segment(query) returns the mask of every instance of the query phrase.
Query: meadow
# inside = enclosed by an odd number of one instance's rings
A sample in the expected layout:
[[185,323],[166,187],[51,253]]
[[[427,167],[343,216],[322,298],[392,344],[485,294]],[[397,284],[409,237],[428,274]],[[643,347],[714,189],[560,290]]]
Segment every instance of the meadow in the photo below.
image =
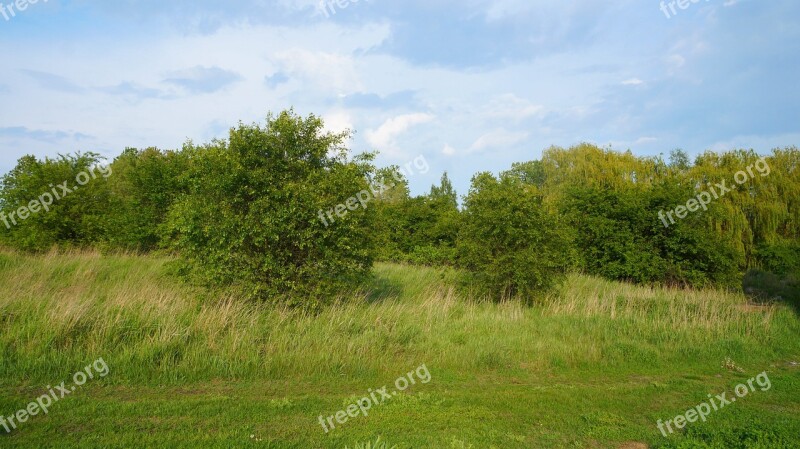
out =
[[0,0],[0,40],[8,45],[0,72],[0,322],[0,448],[537,449],[800,449],[800,155],[796,50],[800,4],[797,0],[657,0],[659,6],[626,0],[496,1],[251,0],[225,1]]
[[[8,435],[0,428],[0,447],[37,448],[184,447],[345,448],[380,439],[397,448],[800,448],[800,323],[796,310],[782,303],[753,304],[745,295],[718,290],[688,290],[637,286],[571,273],[561,287],[534,303],[481,301],[456,288],[458,271],[377,263],[369,280],[332,305],[315,312],[245,300],[231,290],[210,291],[182,283],[174,273],[174,260],[166,256],[112,255],[91,251],[65,251],[34,255],[4,251],[0,261],[0,415],[9,416],[98,358],[108,363],[109,375],[91,381],[52,406],[48,414],[33,416]],[[765,371],[773,387],[757,391],[666,438],[659,431],[655,422],[669,419]],[[326,434],[317,417],[328,416],[423,364],[431,373],[430,383],[419,383]]]

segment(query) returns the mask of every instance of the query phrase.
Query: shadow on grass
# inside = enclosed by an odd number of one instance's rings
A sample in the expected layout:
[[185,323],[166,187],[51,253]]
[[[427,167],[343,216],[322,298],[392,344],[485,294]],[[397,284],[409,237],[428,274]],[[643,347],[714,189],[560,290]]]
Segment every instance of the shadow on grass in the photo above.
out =
[[758,270],[750,270],[744,277],[742,284],[743,291],[750,301],[755,304],[784,303],[791,306],[799,317],[800,315],[800,280],[796,279],[791,276],[787,277],[782,277],[775,274]]
[[368,284],[364,286],[366,293],[366,302],[369,304],[373,304],[400,297],[403,293],[404,289],[403,283],[398,280],[383,276],[375,275],[370,280]]

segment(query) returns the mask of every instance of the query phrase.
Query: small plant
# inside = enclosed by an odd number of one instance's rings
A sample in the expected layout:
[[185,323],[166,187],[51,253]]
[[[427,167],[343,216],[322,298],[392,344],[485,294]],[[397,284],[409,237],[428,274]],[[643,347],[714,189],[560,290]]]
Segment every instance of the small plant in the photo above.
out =
[[283,398],[279,399],[270,399],[270,407],[281,410],[290,408],[294,406],[293,402],[287,398]]
[[[353,449],[397,449],[397,445],[390,446],[387,442],[382,442],[380,436],[374,441],[376,442],[358,443],[356,444]],[[349,449],[349,447],[345,447],[345,449]]]
[[743,373],[744,371],[742,368],[737,365],[736,364],[732,359],[728,357],[724,362],[722,367],[730,371],[734,371],[736,372]]

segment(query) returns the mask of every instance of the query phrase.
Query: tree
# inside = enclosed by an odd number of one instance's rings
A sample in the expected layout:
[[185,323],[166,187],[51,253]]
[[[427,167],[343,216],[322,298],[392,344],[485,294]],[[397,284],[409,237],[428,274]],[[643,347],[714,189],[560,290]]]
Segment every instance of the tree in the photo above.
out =
[[457,209],[458,205],[458,201],[457,194],[446,172],[444,172],[442,176],[440,186],[432,185],[429,198],[434,201],[441,201],[444,206],[453,209]]
[[543,163],[540,161],[528,161],[530,162],[518,163],[513,163],[511,170],[504,173],[505,176],[509,176],[517,178],[525,184],[536,186],[542,188],[545,183],[545,171]]
[[[380,239],[379,252],[381,259],[423,265],[453,265],[455,260],[455,243],[460,225],[457,195],[446,173],[442,177],[441,186],[432,186],[430,195],[410,198],[406,182],[402,175],[397,176],[397,185],[389,190],[389,195],[382,195],[377,204],[378,214],[378,227],[376,232]],[[389,167],[390,172],[397,168]]]
[[670,152],[669,163],[669,167],[674,170],[681,172],[685,172],[691,168],[691,163],[688,154],[683,150],[679,148],[674,150]]
[[188,179],[188,192],[171,207],[163,237],[207,283],[238,284],[250,297],[313,306],[333,299],[337,293],[356,284],[370,272],[374,252],[371,232],[375,208],[354,208],[348,199],[369,188],[367,179],[375,172],[370,162],[373,155],[362,155],[349,160],[344,145],[351,133],[324,133],[322,120],[312,115],[302,119],[290,110],[267,118],[266,126],[241,124],[231,131],[228,141],[217,141],[201,147],[190,146],[185,150],[192,153]]
[[506,176],[499,179],[488,173],[480,173],[473,178],[470,191],[465,201],[464,224],[458,239],[458,261],[460,266],[472,274],[476,285],[484,294],[495,299],[504,299],[518,296],[529,300],[551,289],[563,280],[572,263],[571,243],[561,220],[545,210],[540,193],[532,186],[524,184],[518,177]]
[[189,167],[190,152],[167,151],[163,152],[155,148],[140,150],[128,148],[112,163],[115,176],[109,179],[110,205],[105,218],[105,240],[111,247],[129,250],[148,251],[158,248],[160,244],[159,228],[164,224],[169,208],[187,189],[183,178]]
[[43,251],[55,246],[89,246],[100,241],[103,234],[103,216],[108,209],[108,198],[107,179],[113,172],[107,167],[99,167],[100,156],[94,152],[74,155],[60,155],[56,158],[39,160],[32,156],[26,156],[20,159],[14,169],[3,177],[0,189],[0,206],[3,212],[0,227],[4,242],[15,248],[31,251]]

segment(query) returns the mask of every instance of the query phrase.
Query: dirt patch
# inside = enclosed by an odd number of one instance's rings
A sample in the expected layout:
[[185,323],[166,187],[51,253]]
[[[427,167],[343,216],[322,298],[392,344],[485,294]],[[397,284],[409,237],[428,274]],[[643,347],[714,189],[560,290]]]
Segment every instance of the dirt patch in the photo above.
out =
[[648,445],[644,443],[634,442],[625,442],[625,443],[620,444],[619,449],[648,449],[649,447]]

